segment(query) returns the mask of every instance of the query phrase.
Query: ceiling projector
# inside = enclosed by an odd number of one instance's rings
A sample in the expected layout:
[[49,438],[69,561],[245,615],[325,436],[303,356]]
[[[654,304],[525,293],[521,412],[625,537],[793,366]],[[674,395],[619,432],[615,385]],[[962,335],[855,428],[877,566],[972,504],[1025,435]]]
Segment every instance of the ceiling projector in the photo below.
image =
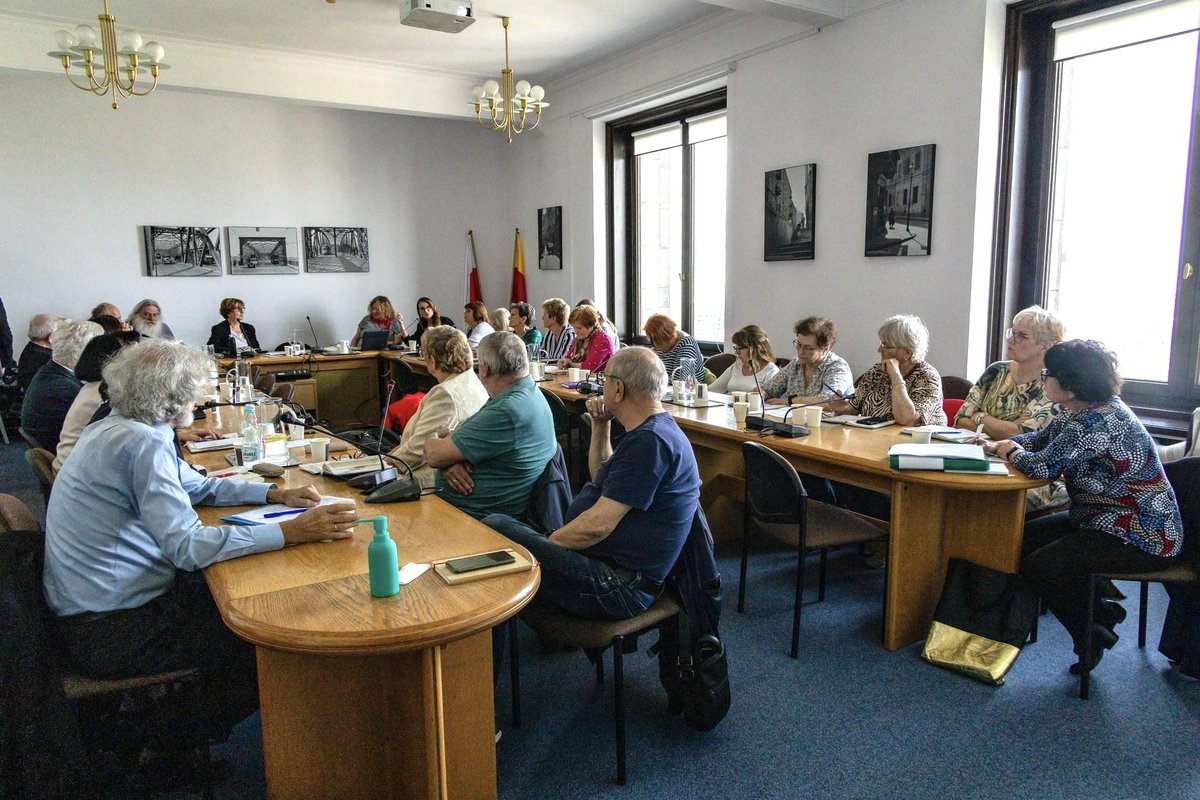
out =
[[407,12],[402,8],[401,24],[440,32],[457,33],[474,23],[472,4],[469,0],[405,0],[408,7]]

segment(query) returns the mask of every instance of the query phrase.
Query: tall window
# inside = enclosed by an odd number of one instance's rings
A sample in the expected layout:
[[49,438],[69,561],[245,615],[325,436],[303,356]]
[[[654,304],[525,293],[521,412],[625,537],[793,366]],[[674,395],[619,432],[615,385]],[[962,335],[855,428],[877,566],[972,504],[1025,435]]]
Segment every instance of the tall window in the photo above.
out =
[[721,342],[724,338],[725,274],[726,142],[725,94],[724,90],[609,124],[612,215],[609,222],[612,259],[610,281],[617,319],[626,335],[638,335],[646,318],[653,313],[666,313],[699,340]]
[[1126,384],[1125,399],[1144,410],[1185,410],[1200,404],[1200,328],[1195,320],[1200,283],[1193,274],[1200,254],[1200,148],[1197,107],[1200,0],[1143,0],[1121,3],[1075,0],[1030,0],[1010,7],[1006,77],[1009,91],[1006,112],[1010,168],[1001,180],[1000,201],[1007,218],[999,223],[992,324],[994,355],[1000,347],[998,334],[1013,311],[1036,301],[1061,314],[1071,337],[1099,339],[1118,354]]

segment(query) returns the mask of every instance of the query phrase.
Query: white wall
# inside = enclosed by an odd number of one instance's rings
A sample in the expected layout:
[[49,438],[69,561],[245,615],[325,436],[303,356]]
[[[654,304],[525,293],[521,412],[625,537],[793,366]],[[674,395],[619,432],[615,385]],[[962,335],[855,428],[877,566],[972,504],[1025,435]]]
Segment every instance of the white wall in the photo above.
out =
[[[29,317],[42,310],[81,318],[100,300],[114,301],[126,314],[143,296],[157,299],[178,337],[193,342],[205,342],[223,296],[241,297],[265,347],[282,342],[310,313],[322,342],[349,337],[371,296],[385,293],[410,320],[419,294],[430,294],[448,316],[462,317],[465,230],[475,228],[481,266],[507,291],[512,249],[511,234],[492,194],[504,186],[500,137],[477,130],[474,124],[311,107],[267,100],[159,90],[149,97],[124,101],[116,112],[102,99],[66,86],[61,76],[0,74],[0,290],[20,349]],[[230,276],[215,278],[147,278],[139,226],[148,225],[366,226],[369,231],[371,273],[347,275]]]
[[[732,14],[699,23],[579,77],[565,89],[554,87],[554,115],[544,123],[541,148],[521,141],[518,197],[521,225],[539,205],[563,202],[567,274],[530,272],[530,294],[535,300],[555,293],[572,299],[594,292],[604,277],[602,212],[593,148],[601,123],[588,118],[588,110],[656,93],[730,60],[737,68],[728,76],[729,154],[727,333],[753,321],[766,327],[780,355],[791,355],[791,323],[813,312],[834,318],[842,331],[838,350],[859,373],[876,360],[877,326],[892,313],[916,313],[931,329],[930,361],[945,373],[973,376],[982,368],[987,268],[999,60],[995,43],[1003,31],[1000,0],[904,0],[815,32],[775,21]],[[932,254],[927,257],[864,258],[863,254],[866,159],[869,152],[928,143],[937,144]],[[817,163],[816,260],[767,263],[763,261],[763,179],[766,171],[809,162]]]

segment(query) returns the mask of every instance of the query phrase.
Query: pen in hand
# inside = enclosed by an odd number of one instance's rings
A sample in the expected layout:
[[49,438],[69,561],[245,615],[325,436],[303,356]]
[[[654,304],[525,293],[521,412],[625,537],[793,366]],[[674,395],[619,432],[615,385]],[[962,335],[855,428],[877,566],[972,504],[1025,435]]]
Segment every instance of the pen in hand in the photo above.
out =
[[847,400],[855,396],[853,391],[844,395],[836,389],[827,383],[822,383],[823,387],[832,393],[834,397],[840,400]]
[[298,507],[274,512],[270,512],[263,515],[263,519],[270,519],[301,513],[308,510],[308,508]]

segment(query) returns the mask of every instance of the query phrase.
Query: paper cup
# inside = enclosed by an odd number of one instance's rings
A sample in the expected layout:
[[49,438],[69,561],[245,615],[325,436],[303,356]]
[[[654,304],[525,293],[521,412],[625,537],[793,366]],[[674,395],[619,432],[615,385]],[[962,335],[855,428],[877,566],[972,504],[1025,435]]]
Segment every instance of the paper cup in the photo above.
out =
[[302,440],[304,438],[305,428],[304,424],[288,424],[288,440],[293,442]]
[[226,382],[222,382],[218,384],[219,395],[222,402],[232,402],[232,384]]
[[584,370],[580,368],[570,368],[568,373],[570,381],[580,381],[584,379]]
[[708,398],[708,385],[703,383],[698,383],[696,389],[696,401],[706,401]]
[[809,406],[804,411],[804,417],[806,426],[812,430],[817,428],[821,424],[822,410],[820,406]]
[[733,410],[734,418],[737,423],[744,423],[747,417],[749,410],[749,404],[745,402],[734,402],[732,406]]
[[912,433],[912,439],[913,443],[922,444],[927,444],[931,443],[932,434],[932,430],[925,428],[915,428]]
[[754,393],[749,393],[747,397],[750,411],[757,413],[762,411],[762,396],[756,392]]
[[328,459],[329,438],[321,437],[309,438],[309,449],[312,462],[322,462]]
[[733,402],[747,402],[747,393],[743,391],[735,391],[730,393],[733,399]]

